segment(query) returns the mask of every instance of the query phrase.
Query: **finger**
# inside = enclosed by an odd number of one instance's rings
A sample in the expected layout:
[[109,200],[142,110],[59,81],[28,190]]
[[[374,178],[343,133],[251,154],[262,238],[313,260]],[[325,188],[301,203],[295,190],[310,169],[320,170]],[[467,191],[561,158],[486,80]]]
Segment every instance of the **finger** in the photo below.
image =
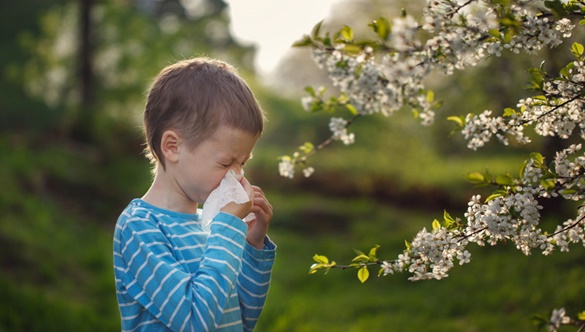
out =
[[263,220],[270,220],[273,214],[273,208],[271,204],[263,197],[259,197],[261,198],[255,198],[254,201],[254,205],[252,209],[252,210],[256,215],[261,216]]
[[264,195],[263,191],[260,187],[255,185],[251,185],[251,186],[254,190],[254,191],[263,195]]
[[261,197],[255,197],[254,200],[254,205],[257,206],[258,206],[264,210],[268,211],[272,211],[272,206],[267,199],[263,196]]
[[245,177],[242,177],[242,178],[240,181],[249,198],[251,199],[249,200],[253,200],[255,196],[255,191],[251,184],[249,182]]

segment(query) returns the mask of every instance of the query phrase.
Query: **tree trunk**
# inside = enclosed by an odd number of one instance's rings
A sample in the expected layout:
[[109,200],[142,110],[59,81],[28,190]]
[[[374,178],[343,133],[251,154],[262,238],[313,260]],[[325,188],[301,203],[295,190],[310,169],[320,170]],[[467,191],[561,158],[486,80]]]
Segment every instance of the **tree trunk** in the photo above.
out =
[[92,87],[93,83],[92,50],[92,46],[91,37],[92,33],[91,10],[93,4],[93,0],[81,0],[80,13],[80,37],[79,70],[81,89],[81,105],[82,109],[86,109],[93,103],[93,91]]

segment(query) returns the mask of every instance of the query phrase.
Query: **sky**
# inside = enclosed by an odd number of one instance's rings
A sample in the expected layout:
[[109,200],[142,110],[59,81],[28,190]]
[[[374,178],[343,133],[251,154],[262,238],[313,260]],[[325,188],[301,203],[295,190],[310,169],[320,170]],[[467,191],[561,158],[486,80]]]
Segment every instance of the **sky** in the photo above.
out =
[[340,2],[339,0],[229,0],[231,23],[231,32],[239,40],[245,43],[252,43],[257,45],[256,67],[261,75],[269,74],[276,66],[280,60],[295,41],[299,40],[305,34],[309,34],[315,24],[324,19],[330,14],[330,9],[333,4]]

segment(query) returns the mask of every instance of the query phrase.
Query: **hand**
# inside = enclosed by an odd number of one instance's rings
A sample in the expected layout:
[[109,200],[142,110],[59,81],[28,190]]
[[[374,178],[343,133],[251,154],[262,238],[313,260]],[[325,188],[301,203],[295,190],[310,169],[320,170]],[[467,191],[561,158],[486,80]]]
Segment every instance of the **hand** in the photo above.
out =
[[251,211],[257,217],[248,224],[248,232],[247,241],[257,249],[263,249],[264,245],[264,241],[273,215],[273,209],[264,194],[261,188],[257,186],[251,186],[253,190],[253,206]]
[[243,176],[240,181],[249,198],[249,201],[241,204],[238,204],[234,202],[230,202],[220,209],[220,211],[231,214],[241,219],[245,218],[252,211],[254,203],[254,190],[248,181]]

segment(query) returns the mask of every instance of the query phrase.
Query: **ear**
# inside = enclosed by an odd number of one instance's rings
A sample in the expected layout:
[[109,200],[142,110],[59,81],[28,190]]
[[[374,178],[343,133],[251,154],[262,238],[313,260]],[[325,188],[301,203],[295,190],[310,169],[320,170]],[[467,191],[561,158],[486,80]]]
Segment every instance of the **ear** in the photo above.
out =
[[180,137],[176,132],[171,130],[166,130],[163,134],[161,138],[161,151],[164,156],[165,160],[172,163],[176,163],[179,157],[180,143]]

